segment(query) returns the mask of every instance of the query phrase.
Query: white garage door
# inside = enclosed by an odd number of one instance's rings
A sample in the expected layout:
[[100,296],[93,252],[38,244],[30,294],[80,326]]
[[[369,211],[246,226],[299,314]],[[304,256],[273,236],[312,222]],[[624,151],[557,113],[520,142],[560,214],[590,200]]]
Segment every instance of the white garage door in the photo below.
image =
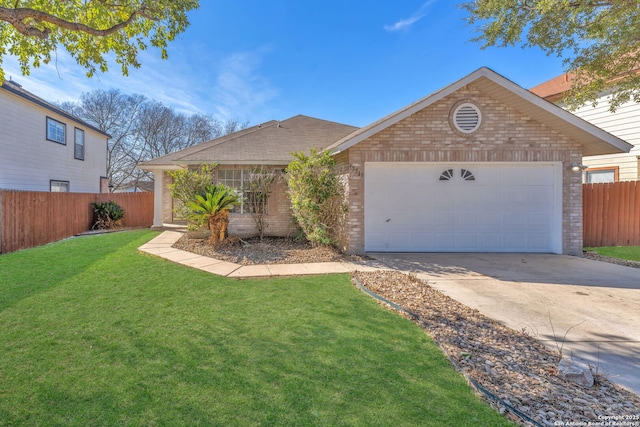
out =
[[365,250],[371,252],[541,252],[562,253],[562,163],[482,163],[460,164],[408,163],[365,163]]

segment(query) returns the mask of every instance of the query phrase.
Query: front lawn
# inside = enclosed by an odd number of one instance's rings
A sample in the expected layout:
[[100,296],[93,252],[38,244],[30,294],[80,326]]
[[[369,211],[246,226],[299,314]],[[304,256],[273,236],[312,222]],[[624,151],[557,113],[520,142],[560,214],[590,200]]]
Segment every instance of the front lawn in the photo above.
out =
[[476,397],[423,331],[415,324],[378,306],[372,299],[353,288],[347,275],[248,280],[225,279],[139,253],[135,250],[158,233],[142,230],[72,239],[0,257],[0,426],[108,426],[283,425],[418,426],[498,426],[511,424]]
[[595,252],[601,255],[625,260],[636,261],[640,261],[640,246],[612,246],[606,247],[585,248],[585,250]]

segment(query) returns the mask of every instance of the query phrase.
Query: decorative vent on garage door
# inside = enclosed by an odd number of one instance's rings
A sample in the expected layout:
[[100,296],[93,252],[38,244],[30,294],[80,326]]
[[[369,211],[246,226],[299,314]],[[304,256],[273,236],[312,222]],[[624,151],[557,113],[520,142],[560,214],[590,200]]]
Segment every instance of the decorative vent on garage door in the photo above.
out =
[[452,179],[453,177],[453,169],[448,169],[443,172],[442,173],[439,178],[440,181],[447,181]]
[[453,123],[457,130],[466,134],[471,133],[477,130],[481,123],[481,113],[478,107],[470,103],[463,103],[454,110],[453,117]]
[[[454,178],[454,170],[452,169],[447,169],[442,172],[439,178],[439,181],[448,181]],[[461,169],[460,172],[460,176],[463,180],[468,181],[475,181],[475,177],[472,172],[466,169]]]
[[461,176],[464,180],[469,181],[475,181],[475,178],[472,172],[468,170],[464,169],[461,169]]

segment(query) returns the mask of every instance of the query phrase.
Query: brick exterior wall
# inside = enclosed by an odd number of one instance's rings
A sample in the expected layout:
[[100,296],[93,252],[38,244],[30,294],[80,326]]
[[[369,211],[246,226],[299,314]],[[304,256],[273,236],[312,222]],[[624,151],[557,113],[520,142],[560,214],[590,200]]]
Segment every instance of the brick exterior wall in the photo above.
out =
[[[265,232],[266,236],[288,237],[294,235],[296,231],[287,191],[287,184],[282,180],[275,185],[275,186],[268,203],[268,214],[266,219],[267,225]],[[253,237],[258,235],[258,233],[253,216],[249,214],[231,213],[229,216],[229,225],[228,232],[232,235],[237,235],[243,238]],[[163,184],[164,188],[163,197],[163,223],[174,223],[173,210],[173,200],[167,186],[174,180],[167,174],[163,172]],[[225,165],[217,167],[220,169],[250,169],[254,166],[240,165]],[[285,165],[268,167],[280,170],[285,169]]]
[[[267,225],[265,232],[265,236],[289,237],[293,237],[296,230],[287,192],[287,184],[283,181],[279,181],[276,185],[268,202],[268,214],[266,219]],[[229,234],[236,235],[244,238],[257,236],[258,232],[252,214],[236,214],[232,213],[229,217],[229,226],[228,230]]]
[[[342,249],[348,253],[364,253],[364,200],[365,162],[563,162],[563,250],[565,254],[582,255],[582,193],[581,174],[570,172],[571,162],[581,162],[581,145],[522,114],[508,105],[501,103],[472,85],[471,84],[359,143],[336,156],[337,161],[349,167],[349,196],[350,202],[347,234],[343,238]],[[480,108],[482,116],[482,126],[470,136],[456,131],[450,121],[452,110],[462,102],[471,102]]]

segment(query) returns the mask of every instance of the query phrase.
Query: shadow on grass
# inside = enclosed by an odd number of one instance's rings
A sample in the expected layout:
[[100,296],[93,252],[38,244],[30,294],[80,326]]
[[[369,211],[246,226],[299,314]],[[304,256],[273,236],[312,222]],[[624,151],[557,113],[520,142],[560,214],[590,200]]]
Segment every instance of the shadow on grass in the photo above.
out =
[[[158,234],[145,229],[126,232],[72,238],[38,247],[24,250],[0,256],[0,312],[14,305],[22,300],[55,287],[59,284],[86,270],[109,255],[127,248],[127,253],[134,252],[141,245]],[[133,240],[131,234],[138,234]]]

